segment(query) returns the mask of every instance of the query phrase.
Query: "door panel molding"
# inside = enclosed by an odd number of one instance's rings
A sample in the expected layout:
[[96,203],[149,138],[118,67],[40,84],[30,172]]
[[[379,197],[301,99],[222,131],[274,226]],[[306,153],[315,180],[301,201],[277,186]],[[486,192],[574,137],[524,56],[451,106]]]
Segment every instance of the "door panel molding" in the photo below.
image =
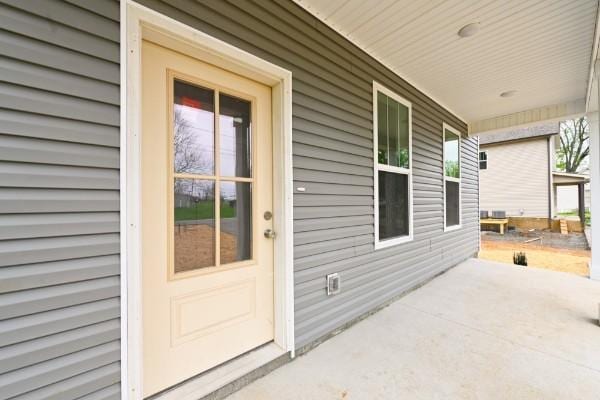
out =
[[121,371],[122,399],[142,399],[142,372],[141,252],[141,218],[139,206],[141,198],[140,181],[141,93],[141,50],[142,38],[259,82],[271,87],[272,97],[274,230],[278,233],[274,245],[274,345],[282,351],[274,353],[272,345],[269,350],[272,356],[289,352],[294,356],[293,275],[292,194],[291,90],[292,78],[291,72],[129,0],[121,2],[121,69],[121,280],[121,352],[122,366]]

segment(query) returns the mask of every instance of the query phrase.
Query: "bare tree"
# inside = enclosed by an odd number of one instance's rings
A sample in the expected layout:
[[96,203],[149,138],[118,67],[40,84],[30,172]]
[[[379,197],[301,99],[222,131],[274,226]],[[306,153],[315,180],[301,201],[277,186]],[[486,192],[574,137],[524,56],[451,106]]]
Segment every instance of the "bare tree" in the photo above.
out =
[[173,141],[174,145],[174,162],[175,171],[182,173],[203,170],[205,166],[201,156],[197,149],[197,145],[194,140],[194,133],[192,127],[187,119],[183,115],[181,110],[175,109],[174,116],[174,137]]
[[560,170],[571,173],[575,173],[579,172],[581,168],[587,165],[587,158],[589,154],[589,124],[585,117],[563,121],[560,125],[560,148],[557,152],[557,162],[556,167]]
[[[204,145],[195,141],[193,127],[180,110],[176,108],[174,111],[174,136],[173,140],[174,160],[174,167],[176,172],[181,173],[204,173],[211,174],[212,169],[211,162],[203,157],[198,146]],[[213,186],[211,182],[205,181],[193,181],[191,182],[178,179],[175,182],[175,192],[181,194],[185,194],[191,197],[202,198],[212,197]],[[194,190],[195,187],[200,190]]]

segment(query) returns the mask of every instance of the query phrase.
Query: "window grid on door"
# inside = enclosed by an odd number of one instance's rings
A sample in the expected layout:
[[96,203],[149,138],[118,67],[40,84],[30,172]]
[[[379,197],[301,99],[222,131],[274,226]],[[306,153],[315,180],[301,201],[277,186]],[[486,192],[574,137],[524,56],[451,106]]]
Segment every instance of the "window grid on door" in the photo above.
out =
[[[254,239],[250,244],[250,256],[246,260],[230,262],[223,264],[221,258],[221,183],[226,182],[250,184],[250,222],[255,214],[256,194],[256,165],[254,132],[256,131],[254,118],[255,112],[255,101],[242,94],[227,90],[223,91],[220,87],[168,70],[169,112],[169,143],[168,147],[169,192],[170,215],[168,227],[169,253],[169,265],[168,270],[170,278],[180,278],[203,273],[218,267],[239,267],[255,263]],[[200,267],[176,273],[175,266],[175,243],[174,192],[175,182],[179,179],[213,182],[214,209],[214,230],[213,234],[214,242],[214,265],[208,267]],[[213,165],[212,174],[183,172],[177,172],[174,163],[174,122],[175,82],[180,82],[213,92]],[[221,114],[220,105],[221,95],[239,99],[249,103],[249,141],[250,153],[248,177],[222,175],[221,148]],[[253,226],[249,235],[253,236]]]

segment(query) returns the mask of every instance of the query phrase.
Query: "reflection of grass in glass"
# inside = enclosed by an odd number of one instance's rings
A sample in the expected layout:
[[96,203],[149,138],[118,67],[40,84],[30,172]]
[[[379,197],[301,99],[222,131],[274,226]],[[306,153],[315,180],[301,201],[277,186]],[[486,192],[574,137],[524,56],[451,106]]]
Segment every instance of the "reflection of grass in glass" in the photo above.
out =
[[[189,207],[175,208],[175,221],[207,219],[214,219],[214,200],[206,200],[204,201],[199,201],[194,207]],[[221,218],[230,218],[235,216],[235,209],[227,202],[221,203]]]
[[458,161],[450,160],[446,160],[445,165],[445,172],[446,176],[457,178],[461,177],[460,176],[459,164]]

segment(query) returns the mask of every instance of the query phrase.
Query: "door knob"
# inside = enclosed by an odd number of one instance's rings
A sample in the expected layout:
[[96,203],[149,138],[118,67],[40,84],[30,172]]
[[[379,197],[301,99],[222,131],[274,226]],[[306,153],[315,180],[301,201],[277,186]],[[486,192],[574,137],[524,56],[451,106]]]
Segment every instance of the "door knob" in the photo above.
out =
[[266,238],[271,239],[275,238],[276,234],[272,229],[266,229],[264,232],[265,239]]

